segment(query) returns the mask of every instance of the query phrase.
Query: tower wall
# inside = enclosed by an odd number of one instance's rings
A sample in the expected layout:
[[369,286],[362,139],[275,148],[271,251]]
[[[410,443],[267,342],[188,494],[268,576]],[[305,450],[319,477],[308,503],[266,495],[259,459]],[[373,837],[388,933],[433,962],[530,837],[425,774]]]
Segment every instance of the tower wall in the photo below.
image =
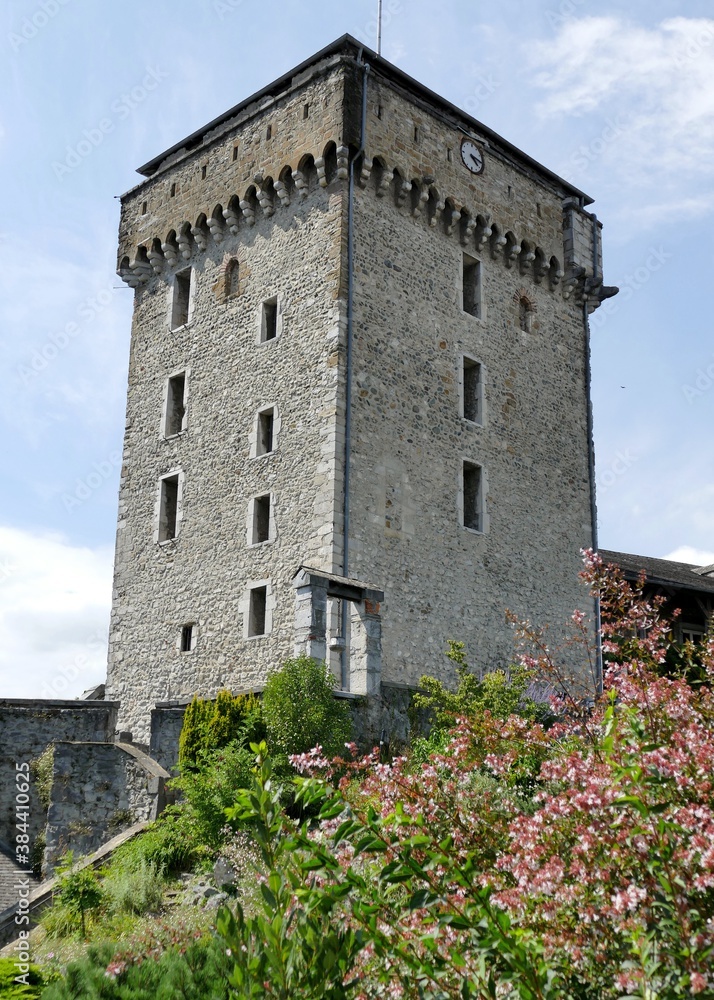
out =
[[[343,91],[341,67],[324,67],[305,82],[263,106],[246,111],[205,149],[166,167],[123,199],[119,258],[124,277],[136,284],[108,668],[107,696],[121,701],[121,726],[146,739],[151,710],[157,701],[261,686],[268,669],[293,653],[294,598],[290,581],[302,561],[332,571],[335,497],[341,491],[342,421],[337,421],[344,210],[344,184],[320,185],[323,149],[341,143]],[[159,542],[161,476],[180,474],[177,537]],[[166,438],[167,379],[185,372],[186,398],[185,430]],[[192,268],[188,323],[171,329],[176,273]],[[266,634],[248,637],[249,590],[267,584]],[[270,540],[253,545],[251,505],[258,495],[270,495]],[[258,410],[274,406],[273,452],[257,456]],[[277,296],[277,337],[261,344],[262,302]],[[192,625],[192,650],[181,650],[182,628]],[[245,204],[230,215],[232,193]],[[238,281],[232,287],[229,270],[237,259]],[[224,209],[209,227],[216,203]],[[280,170],[285,184],[283,198],[277,185]],[[322,170],[335,176],[335,162]]]
[[[507,608],[540,624],[551,623],[559,634],[574,608],[593,609],[579,578],[581,548],[592,543],[586,374],[587,343],[583,304],[558,274],[564,260],[562,191],[487,148],[485,173],[473,177],[459,161],[459,131],[377,80],[370,83],[367,124],[369,177],[357,194],[355,216],[355,299],[349,566],[350,574],[377,581],[382,588],[384,680],[415,683],[423,672],[448,674],[450,667],[443,655],[448,639],[465,641],[470,664],[485,670],[503,667],[513,660],[513,633],[504,616]],[[463,527],[462,462],[482,466],[483,531]],[[480,425],[462,417],[463,355],[481,363],[482,405]],[[462,279],[464,254],[481,263],[481,317],[464,312]],[[453,226],[453,208],[483,220],[468,233],[461,220]],[[535,269],[537,260],[549,263],[554,256],[559,262],[547,271]],[[413,184],[406,196],[399,190],[404,181]],[[513,236],[518,251],[508,257]],[[570,205],[569,214],[586,216]],[[510,242],[497,244],[496,233]]]

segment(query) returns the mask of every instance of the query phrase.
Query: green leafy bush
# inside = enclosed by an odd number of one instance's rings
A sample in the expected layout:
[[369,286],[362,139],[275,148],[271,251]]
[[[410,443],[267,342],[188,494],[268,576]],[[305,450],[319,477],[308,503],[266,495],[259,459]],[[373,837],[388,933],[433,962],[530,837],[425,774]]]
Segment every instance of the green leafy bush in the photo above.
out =
[[219,691],[214,701],[201,699],[196,696],[186,709],[179,744],[179,765],[183,774],[189,767],[198,767],[201,755],[238,741],[247,746],[252,742],[260,741],[264,736],[261,701],[256,696],[243,694],[233,695],[227,690]]
[[160,817],[143,832],[117,849],[112,858],[111,869],[136,872],[144,865],[152,866],[166,874],[191,870],[205,853],[189,816],[180,806],[169,806]]
[[108,906],[112,911],[139,914],[158,911],[161,907],[165,882],[163,871],[156,861],[149,861],[141,855],[135,868],[115,864],[110,866],[103,883]]
[[188,1000],[229,1000],[228,970],[228,959],[223,949],[214,940],[200,940],[189,944],[184,948],[174,948],[166,951],[157,959],[140,955],[119,954],[111,945],[90,948],[83,960],[70,964],[62,980],[49,986],[43,994],[43,1000],[140,1000],[174,1000],[178,997]]
[[281,668],[269,673],[263,695],[263,711],[268,745],[273,755],[288,755],[304,753],[319,743],[327,756],[341,753],[352,732],[351,718],[348,705],[333,696],[334,678],[327,665],[303,655],[285,662]]
[[533,671],[520,664],[512,665],[508,671],[498,670],[486,673],[481,680],[472,672],[466,660],[463,643],[450,640],[446,655],[455,664],[458,681],[456,691],[449,689],[440,680],[428,675],[422,676],[419,683],[420,691],[415,694],[412,700],[411,712],[422,710],[432,713],[436,729],[450,729],[459,718],[477,716],[486,711],[496,718],[505,720],[511,715],[517,715],[543,725],[553,717],[549,704],[536,701],[526,693],[533,679]]
[[180,779],[173,782],[180,789],[185,798],[180,807],[197,840],[211,850],[219,848],[225,836],[226,820],[224,810],[235,802],[236,791],[251,785],[255,756],[237,740],[217,750],[200,752],[194,766],[185,768]]
[[63,936],[79,927],[84,938],[86,934],[86,916],[99,909],[104,900],[104,893],[97,874],[92,867],[80,867],[74,860],[71,850],[65,855],[56,869],[57,885],[53,897],[55,904],[52,909],[56,910],[54,923],[50,917],[50,923],[42,922],[49,934],[52,927],[56,936]]
[[[41,996],[43,980],[39,967],[31,964],[26,974],[21,972],[15,958],[0,958],[0,996],[5,1000],[30,1000]],[[19,976],[27,979],[27,983],[16,981]]]

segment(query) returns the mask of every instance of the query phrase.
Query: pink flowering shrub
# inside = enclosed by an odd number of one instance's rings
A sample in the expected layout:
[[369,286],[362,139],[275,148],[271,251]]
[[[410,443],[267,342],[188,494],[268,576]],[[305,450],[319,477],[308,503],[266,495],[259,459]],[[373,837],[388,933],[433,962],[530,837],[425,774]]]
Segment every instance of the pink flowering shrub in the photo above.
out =
[[362,759],[330,761],[317,749],[292,760],[307,777],[298,779],[300,800],[320,812],[319,822],[297,824],[283,815],[264,756],[253,789],[243,792],[231,816],[250,827],[261,849],[264,877],[262,914],[223,914],[218,924],[234,959],[233,983],[243,996],[380,998],[619,998],[714,997],[714,640],[700,653],[702,683],[692,688],[684,678],[662,676],[670,645],[669,626],[660,620],[658,607],[588,552],[584,576],[601,601],[603,647],[609,662],[600,694],[586,618],[577,612],[564,650],[555,652],[550,638],[527,623],[514,623],[523,647],[521,665],[556,691],[557,722],[547,728],[518,713],[500,719],[478,704],[454,726],[446,750],[416,764],[405,758],[381,764],[376,753]]

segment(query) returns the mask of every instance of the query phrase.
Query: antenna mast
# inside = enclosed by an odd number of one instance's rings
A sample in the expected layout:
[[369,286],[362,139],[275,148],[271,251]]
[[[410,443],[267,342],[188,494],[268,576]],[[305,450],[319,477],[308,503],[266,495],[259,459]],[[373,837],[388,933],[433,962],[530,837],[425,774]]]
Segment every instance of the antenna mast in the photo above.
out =
[[377,54],[381,56],[381,47],[382,25],[382,0],[378,0],[377,29]]

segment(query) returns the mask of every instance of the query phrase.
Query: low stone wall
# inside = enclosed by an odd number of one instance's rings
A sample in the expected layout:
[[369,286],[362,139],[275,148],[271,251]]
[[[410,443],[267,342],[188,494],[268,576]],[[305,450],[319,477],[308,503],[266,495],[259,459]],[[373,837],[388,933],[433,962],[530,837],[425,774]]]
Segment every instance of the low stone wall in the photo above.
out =
[[151,713],[150,756],[170,772],[174,770],[178,761],[179,741],[185,711],[188,704],[187,700],[158,703]]
[[167,771],[140,750],[129,744],[58,742],[55,747],[53,783],[46,833],[45,872],[50,873],[61,856],[70,849],[77,856],[84,856],[96,850],[105,842],[138,823],[155,819],[165,806],[165,782],[169,775]]
[[348,699],[350,706],[354,729],[354,739],[360,749],[366,751],[381,744],[388,745],[391,752],[398,752],[407,745],[410,735],[410,724],[408,712],[412,697],[416,689],[406,685],[381,683],[380,697],[366,697],[353,695],[348,692],[335,692],[336,697]]
[[[105,701],[2,699],[0,703],[0,843],[10,849],[14,848],[16,828],[16,765],[28,763],[40,756],[49,744],[73,739],[99,742],[112,741],[117,721],[118,703]],[[28,830],[31,846],[44,827],[46,822],[46,811],[39,799],[35,785],[31,781],[28,811]]]

